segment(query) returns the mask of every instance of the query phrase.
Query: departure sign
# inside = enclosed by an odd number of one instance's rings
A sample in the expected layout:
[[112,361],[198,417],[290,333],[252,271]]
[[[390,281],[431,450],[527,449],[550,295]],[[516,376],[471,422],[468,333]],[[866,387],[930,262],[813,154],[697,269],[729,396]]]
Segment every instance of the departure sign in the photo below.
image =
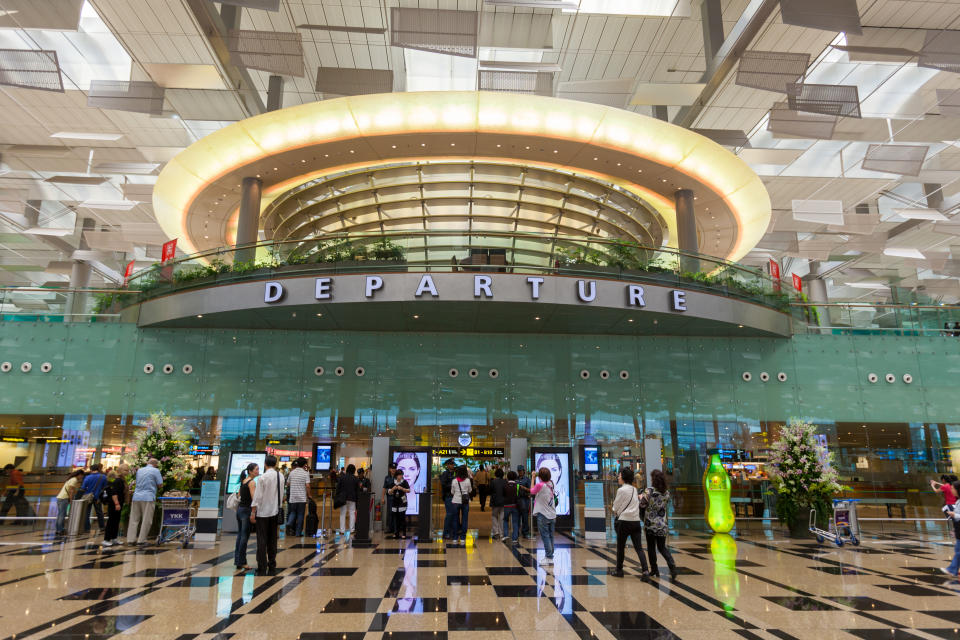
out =
[[505,457],[505,450],[502,448],[486,448],[468,447],[454,448],[431,448],[432,456],[445,457]]

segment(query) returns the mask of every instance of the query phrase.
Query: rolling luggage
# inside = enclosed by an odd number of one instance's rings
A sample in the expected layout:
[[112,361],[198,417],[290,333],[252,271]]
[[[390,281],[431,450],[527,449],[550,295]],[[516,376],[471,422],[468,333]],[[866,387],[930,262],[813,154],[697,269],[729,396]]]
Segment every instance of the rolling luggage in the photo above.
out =
[[317,506],[313,500],[307,500],[307,513],[304,524],[304,535],[311,537],[316,535],[319,523],[317,512]]

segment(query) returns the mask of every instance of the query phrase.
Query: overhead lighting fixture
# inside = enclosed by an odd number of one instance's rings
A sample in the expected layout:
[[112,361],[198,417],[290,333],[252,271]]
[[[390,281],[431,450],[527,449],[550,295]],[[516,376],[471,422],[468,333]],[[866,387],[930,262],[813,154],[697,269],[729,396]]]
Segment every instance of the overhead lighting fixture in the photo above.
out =
[[941,221],[945,221],[949,220],[943,213],[935,209],[921,208],[894,208],[893,211],[901,217],[908,219],[924,220]]
[[578,8],[568,8],[562,9],[562,13],[585,13],[615,15],[667,17],[687,18],[691,17],[691,5],[690,0],[580,0]]
[[107,133],[85,132],[76,132],[62,131],[49,135],[53,138],[79,140],[115,141],[123,137],[123,133]]
[[97,200],[90,200],[81,202],[80,206],[91,209],[105,210],[128,211],[137,205],[138,202],[121,200],[117,201]]
[[927,257],[917,249],[913,248],[883,248],[883,254],[889,256],[924,260]]

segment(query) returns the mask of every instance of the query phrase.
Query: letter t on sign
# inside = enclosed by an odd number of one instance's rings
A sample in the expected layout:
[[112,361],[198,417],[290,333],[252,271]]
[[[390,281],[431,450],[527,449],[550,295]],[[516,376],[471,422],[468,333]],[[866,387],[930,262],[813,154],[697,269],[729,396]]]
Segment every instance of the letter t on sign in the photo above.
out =
[[528,277],[526,280],[528,284],[530,284],[532,288],[531,297],[535,300],[539,299],[540,295],[540,287],[544,282],[544,278],[536,277]]
[[686,292],[675,290],[671,292],[672,310],[680,312],[687,310],[686,303]]

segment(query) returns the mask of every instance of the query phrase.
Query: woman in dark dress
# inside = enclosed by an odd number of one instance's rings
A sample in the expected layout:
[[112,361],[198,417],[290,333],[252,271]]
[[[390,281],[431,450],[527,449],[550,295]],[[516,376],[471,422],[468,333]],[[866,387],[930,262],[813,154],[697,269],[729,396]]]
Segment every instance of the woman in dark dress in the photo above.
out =
[[119,531],[121,515],[126,496],[126,478],[129,473],[129,466],[122,464],[117,469],[110,472],[105,490],[107,497],[108,516],[102,546],[107,547],[121,544],[119,537]]
[[251,530],[250,516],[252,511],[251,506],[256,487],[254,480],[259,474],[259,466],[255,463],[250,463],[240,474],[240,486],[238,490],[240,503],[237,508],[236,515],[238,524],[234,560],[237,570],[246,570],[250,569],[246,562],[247,552],[247,546]]
[[389,491],[392,497],[391,506],[395,526],[394,539],[406,539],[406,523],[407,495],[410,491],[410,487],[408,483],[404,478],[403,471],[397,470],[394,476],[394,485]]

